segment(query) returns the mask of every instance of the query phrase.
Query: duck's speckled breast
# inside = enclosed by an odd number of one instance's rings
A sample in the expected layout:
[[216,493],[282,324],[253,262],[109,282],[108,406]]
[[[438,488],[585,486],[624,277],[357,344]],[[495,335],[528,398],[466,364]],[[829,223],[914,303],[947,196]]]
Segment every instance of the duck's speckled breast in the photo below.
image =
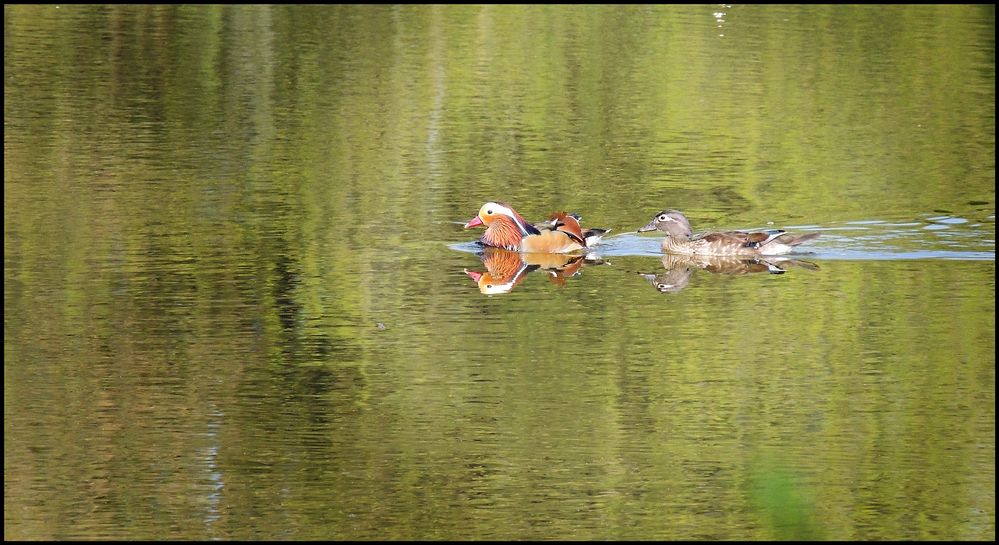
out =
[[666,253],[689,255],[724,256],[747,255],[760,255],[759,248],[747,247],[738,244],[734,244],[727,240],[710,241],[703,239],[686,240],[668,235],[662,242],[662,250]]

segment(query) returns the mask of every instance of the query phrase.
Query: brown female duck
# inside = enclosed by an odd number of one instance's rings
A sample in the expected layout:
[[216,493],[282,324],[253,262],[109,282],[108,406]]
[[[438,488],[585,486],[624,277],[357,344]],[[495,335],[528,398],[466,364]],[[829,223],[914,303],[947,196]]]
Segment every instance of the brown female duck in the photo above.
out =
[[648,224],[638,230],[638,232],[661,231],[667,234],[662,243],[662,252],[669,254],[722,256],[739,256],[778,255],[790,252],[798,245],[818,237],[819,233],[810,233],[802,235],[793,235],[781,230],[769,230],[749,232],[737,231],[709,232],[694,234],[687,218],[679,210],[667,209],[656,214]]

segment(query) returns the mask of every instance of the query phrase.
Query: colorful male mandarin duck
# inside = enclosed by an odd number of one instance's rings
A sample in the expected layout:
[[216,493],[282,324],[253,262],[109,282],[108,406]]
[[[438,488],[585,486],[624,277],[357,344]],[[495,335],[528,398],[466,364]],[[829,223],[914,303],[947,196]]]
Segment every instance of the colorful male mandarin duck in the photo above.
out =
[[770,230],[750,232],[735,231],[709,232],[693,234],[689,221],[680,211],[669,209],[660,212],[646,225],[637,232],[660,231],[665,232],[666,236],[662,242],[662,252],[669,254],[722,256],[765,256],[785,254],[791,251],[798,245],[818,237],[818,232],[799,235],[788,234],[783,230]]
[[565,253],[587,249],[598,242],[609,229],[582,229],[579,223],[579,216],[562,212],[553,213],[546,222],[535,225],[529,223],[518,213],[507,204],[498,202],[487,202],[480,209],[477,215],[464,225],[465,229],[485,225],[487,229],[479,239],[483,245],[530,253]]

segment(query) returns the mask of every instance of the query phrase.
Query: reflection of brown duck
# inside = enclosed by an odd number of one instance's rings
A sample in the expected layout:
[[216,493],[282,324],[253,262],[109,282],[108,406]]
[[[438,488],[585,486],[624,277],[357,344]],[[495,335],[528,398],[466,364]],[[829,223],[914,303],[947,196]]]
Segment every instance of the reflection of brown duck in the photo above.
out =
[[778,257],[758,257],[712,256],[665,254],[661,260],[666,272],[657,274],[641,274],[645,279],[661,293],[675,293],[685,289],[695,269],[705,270],[712,273],[737,276],[758,273],[782,274],[792,267],[799,267],[811,270],[818,270],[818,266],[808,261]]
[[481,292],[485,294],[507,293],[515,287],[531,272],[540,269],[546,271],[551,282],[560,286],[564,285],[567,278],[577,275],[585,264],[598,264],[602,262],[587,259],[585,255],[550,254],[540,253],[520,253],[499,248],[485,247],[480,256],[488,272],[480,272],[464,269],[465,273],[477,283]]

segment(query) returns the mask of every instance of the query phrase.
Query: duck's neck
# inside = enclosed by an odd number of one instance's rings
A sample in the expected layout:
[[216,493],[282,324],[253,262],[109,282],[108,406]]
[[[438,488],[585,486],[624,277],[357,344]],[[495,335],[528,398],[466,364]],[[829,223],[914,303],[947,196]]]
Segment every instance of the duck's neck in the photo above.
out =
[[688,255],[692,254],[696,251],[693,246],[687,243],[688,239],[685,237],[680,237],[669,235],[663,239],[661,244],[664,252],[672,254],[679,254]]
[[667,225],[666,235],[683,241],[689,240],[692,235],[692,232],[689,227],[676,223],[671,223]]
[[495,219],[482,235],[480,241],[484,244],[491,246],[515,251],[519,249],[523,238],[521,231],[514,221],[506,217],[501,216]]

